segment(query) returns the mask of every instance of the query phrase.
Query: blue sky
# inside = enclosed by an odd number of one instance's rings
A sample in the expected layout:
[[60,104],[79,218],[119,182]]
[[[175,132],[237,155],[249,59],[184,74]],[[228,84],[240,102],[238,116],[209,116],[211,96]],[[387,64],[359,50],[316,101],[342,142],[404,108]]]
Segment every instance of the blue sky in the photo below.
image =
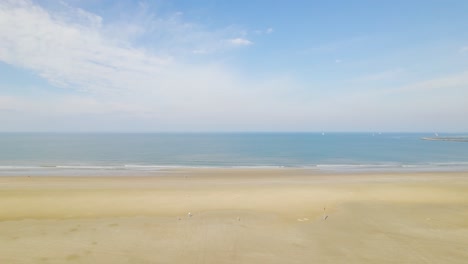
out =
[[468,1],[168,1],[137,1],[83,0],[51,1],[4,0],[0,4],[0,131],[278,131],[397,131],[468,132],[468,34]]

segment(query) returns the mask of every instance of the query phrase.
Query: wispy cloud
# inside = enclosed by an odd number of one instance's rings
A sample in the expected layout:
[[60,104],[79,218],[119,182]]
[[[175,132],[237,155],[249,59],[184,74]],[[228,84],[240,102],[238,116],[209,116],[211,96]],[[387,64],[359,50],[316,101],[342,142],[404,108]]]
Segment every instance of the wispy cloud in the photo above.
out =
[[464,54],[468,54],[468,46],[463,46],[465,47],[461,47],[459,51],[459,52]]
[[259,35],[268,34],[272,34],[274,31],[274,29],[270,27],[263,30],[262,28],[262,30],[258,29],[259,30],[254,30],[253,33]]
[[[80,9],[66,8],[57,13],[53,12],[26,0],[0,2],[0,61],[35,72],[54,86],[80,92],[75,97],[53,98],[49,100],[37,101],[27,97],[8,98],[8,109],[15,109],[28,112],[32,117],[48,111],[52,115],[66,116],[77,112],[103,114],[117,113],[131,115],[135,118],[155,118],[159,125],[181,123],[201,119],[213,124],[228,123],[233,120],[251,119],[264,113],[264,109],[277,105],[279,110],[281,104],[277,98],[263,96],[267,89],[271,95],[276,90],[289,86],[282,82],[255,80],[240,75],[225,65],[209,61],[193,63],[172,50],[180,49],[160,48],[143,47],[132,41],[136,36],[120,35],[109,29],[114,27],[97,15]],[[226,38],[226,34],[220,34],[216,31],[206,38],[218,46],[205,45],[207,41],[200,41],[200,48],[187,47],[183,39],[187,29],[193,35],[210,35],[205,31],[199,31],[193,26],[173,20],[162,22],[158,19],[154,28],[145,28],[154,33],[161,23],[174,23],[171,44],[187,51],[192,54],[202,54],[219,50],[252,45],[252,41],[242,37]],[[231,35],[243,35],[236,31]],[[143,38],[147,34],[139,31]],[[260,102],[255,98],[265,98]],[[4,108],[7,102],[4,98]],[[180,28],[184,29],[177,33]]]
[[[74,10],[70,16],[65,16],[60,13],[50,13],[28,1],[6,1],[1,4],[0,23],[0,60],[10,64],[16,65],[33,70],[53,84],[62,87],[72,88],[92,92],[104,92],[121,90],[125,84],[119,84],[115,77],[120,75],[132,79],[137,79],[139,75],[159,72],[164,67],[172,63],[171,57],[156,56],[147,54],[144,50],[129,47],[127,43],[120,43],[107,37],[100,31],[101,25],[94,22],[101,20],[96,16],[81,10]],[[75,21],[68,21],[71,17],[77,17]],[[88,23],[91,19],[93,23]]]
[[[116,93],[128,91],[146,91],[152,93],[161,93],[181,87],[187,86],[187,82],[175,77],[183,73],[187,77],[195,77],[187,87],[194,86],[194,80],[204,82],[211,78],[216,82],[220,76],[225,76],[227,73],[219,74],[220,65],[197,65],[193,67],[177,58],[178,53],[162,52],[164,48],[153,51],[145,47],[139,47],[125,38],[121,38],[117,35],[109,35],[107,29],[112,26],[104,26],[101,17],[80,9],[67,8],[55,13],[46,10],[30,1],[20,0],[18,1],[3,1],[0,5],[0,60],[10,64],[33,70],[53,84],[60,87],[70,88],[93,93]],[[162,22],[158,19],[154,24],[173,23],[172,29],[177,32],[172,34],[177,35],[181,28],[192,27],[172,20]],[[229,41],[235,46],[244,46],[252,44],[248,39],[236,38]],[[208,53],[211,47],[192,50],[194,54]],[[175,39],[171,46],[176,45],[185,46]],[[192,34],[208,34],[193,29]],[[212,41],[222,45],[222,39]],[[186,31],[182,30],[181,35],[185,35]]]
[[[56,89],[65,89],[65,93],[51,93],[39,99],[24,93],[0,94],[0,118],[13,129],[32,123],[38,128],[47,124],[59,128],[65,124],[71,130],[87,125],[103,130],[119,130],[123,126],[128,130],[238,130],[317,130],[357,128],[362,130],[366,124],[384,123],[397,126],[401,120],[425,120],[425,115],[442,113],[456,116],[454,124],[466,117],[466,91],[462,88],[468,85],[467,72],[411,84],[383,91],[378,89],[374,93],[362,88],[360,84],[350,88],[331,87],[328,96],[324,88],[328,84],[314,82],[313,76],[305,82],[300,82],[292,76],[283,76],[277,72],[259,77],[254,74],[244,74],[224,63],[223,56],[233,50],[242,50],[253,45],[256,39],[274,31],[265,28],[262,34],[247,34],[251,31],[229,26],[217,29],[210,29],[185,19],[182,13],[159,15],[152,13],[147,5],[140,5],[138,13],[117,21],[109,21],[98,15],[85,10],[64,5],[52,10],[27,0],[2,0],[0,4],[0,61],[31,71],[49,82]],[[398,77],[401,71],[397,69],[383,72],[372,72],[357,79],[369,82],[372,87],[376,81]],[[343,42],[326,44],[310,51],[319,53],[341,49],[361,43],[362,38]],[[342,53],[327,57],[328,61],[340,63]],[[444,105],[436,103],[441,95],[449,97]],[[432,90],[440,91],[436,93],[424,93]]]
[[229,39],[229,43],[230,43],[236,46],[248,46],[253,44],[250,40],[243,38],[235,38],[233,39]]

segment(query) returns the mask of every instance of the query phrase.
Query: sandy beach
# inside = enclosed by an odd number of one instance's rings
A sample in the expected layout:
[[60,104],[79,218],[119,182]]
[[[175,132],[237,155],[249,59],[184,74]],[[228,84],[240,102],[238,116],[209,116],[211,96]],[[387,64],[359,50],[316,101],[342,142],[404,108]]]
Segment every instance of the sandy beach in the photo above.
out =
[[156,176],[56,177],[30,176],[0,177],[0,263],[468,263],[468,173],[463,172],[338,174],[296,169],[180,169],[161,173]]

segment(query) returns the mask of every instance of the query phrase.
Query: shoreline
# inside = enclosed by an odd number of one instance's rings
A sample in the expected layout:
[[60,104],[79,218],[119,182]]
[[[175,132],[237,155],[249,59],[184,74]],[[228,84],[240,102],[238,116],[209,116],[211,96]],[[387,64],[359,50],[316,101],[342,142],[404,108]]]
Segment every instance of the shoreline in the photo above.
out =
[[283,166],[279,165],[251,166],[187,166],[183,165],[177,166],[150,165],[120,166],[89,166],[85,165],[75,166],[12,166],[0,165],[0,177],[17,176],[22,176],[26,175],[33,176],[93,176],[97,175],[106,176],[124,176],[141,175],[154,176],[182,171],[213,170],[229,170],[238,171],[251,170],[255,171],[272,170],[298,170],[307,171],[311,173],[343,174],[392,173],[439,173],[462,172],[468,172],[468,162],[443,162],[439,163],[407,164],[323,164],[307,166]]

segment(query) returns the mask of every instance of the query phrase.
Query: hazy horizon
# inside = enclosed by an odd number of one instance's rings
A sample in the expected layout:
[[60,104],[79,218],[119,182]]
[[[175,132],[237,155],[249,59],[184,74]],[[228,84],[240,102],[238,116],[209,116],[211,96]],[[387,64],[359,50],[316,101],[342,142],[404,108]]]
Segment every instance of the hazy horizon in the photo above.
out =
[[209,130],[201,131],[188,131],[190,130],[182,131],[103,131],[61,131],[57,130],[53,131],[0,131],[0,134],[324,134],[322,135],[331,134],[367,134],[375,136],[389,134],[393,134],[397,135],[400,134],[404,135],[405,134],[422,135],[430,137],[435,136],[433,137],[454,136],[468,136],[468,132],[464,131],[457,132],[443,131],[246,131],[207,131]]
[[5,0],[0,3],[0,132],[117,132],[128,133],[189,132],[370,132],[463,133],[468,131],[468,36],[467,1],[399,1],[379,2],[367,0],[349,2],[343,1],[311,2],[229,1],[183,1],[175,0],[153,1],[67,0],[63,1],[39,0]]

